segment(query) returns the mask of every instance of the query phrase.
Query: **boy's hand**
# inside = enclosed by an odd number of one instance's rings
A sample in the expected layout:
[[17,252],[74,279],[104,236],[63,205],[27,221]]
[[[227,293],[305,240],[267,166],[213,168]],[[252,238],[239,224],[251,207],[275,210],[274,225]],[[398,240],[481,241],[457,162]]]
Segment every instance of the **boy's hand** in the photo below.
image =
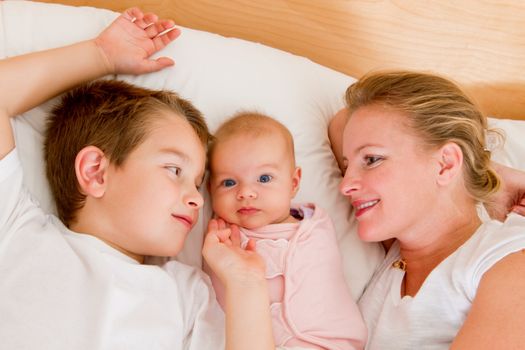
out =
[[157,71],[161,69],[174,64],[172,59],[165,57],[158,58],[154,60],[148,58],[153,54],[162,49],[168,44],[180,35],[180,30],[174,28],[174,23],[170,20],[159,20],[155,14],[151,13],[144,14],[139,8],[132,8],[125,11],[96,38],[95,42],[102,52],[107,68],[108,74],[139,74]]
[[223,219],[211,219],[208,225],[208,232],[205,238],[203,249],[203,255],[207,263],[224,285],[227,286],[231,283],[257,281],[264,280],[265,266],[263,260],[255,251],[255,242],[250,240],[245,249],[241,248],[240,235],[239,228],[235,225],[227,225]]

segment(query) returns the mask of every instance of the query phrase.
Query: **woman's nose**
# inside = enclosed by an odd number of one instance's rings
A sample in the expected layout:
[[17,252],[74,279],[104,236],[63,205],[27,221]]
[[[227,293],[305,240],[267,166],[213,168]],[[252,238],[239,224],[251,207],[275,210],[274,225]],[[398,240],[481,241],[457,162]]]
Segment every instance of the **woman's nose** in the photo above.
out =
[[351,174],[348,168],[345,172],[344,176],[339,186],[339,189],[342,194],[346,196],[351,196],[353,192],[354,192],[360,188],[360,182],[357,176]]

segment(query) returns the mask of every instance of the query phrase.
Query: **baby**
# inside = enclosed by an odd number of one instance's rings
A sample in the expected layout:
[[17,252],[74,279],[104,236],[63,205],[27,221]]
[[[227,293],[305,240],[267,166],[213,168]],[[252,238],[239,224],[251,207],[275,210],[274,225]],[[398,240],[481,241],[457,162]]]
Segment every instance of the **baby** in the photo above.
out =
[[[215,214],[229,223],[240,226],[242,243],[246,245],[249,240],[255,241],[257,252],[265,259],[275,342],[277,346],[299,346],[317,349],[362,349],[366,339],[366,330],[359,311],[351,296],[343,275],[342,263],[332,222],[325,212],[313,204],[290,204],[299,189],[301,169],[295,165],[293,137],[285,126],[270,117],[256,113],[245,112],[236,115],[219,127],[209,151],[209,168],[210,172],[209,189]],[[210,274],[220,305],[225,308],[223,287],[215,276]]]

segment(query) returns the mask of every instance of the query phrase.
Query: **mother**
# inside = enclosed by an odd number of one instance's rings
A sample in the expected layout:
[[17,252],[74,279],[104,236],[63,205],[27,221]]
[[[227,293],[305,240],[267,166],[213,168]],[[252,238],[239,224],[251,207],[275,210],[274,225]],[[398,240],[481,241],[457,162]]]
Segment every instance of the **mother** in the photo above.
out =
[[[484,149],[487,120],[464,93],[450,81],[433,75],[409,72],[390,72],[367,75],[348,89],[346,95],[347,109],[336,116],[330,127],[330,134],[336,155],[343,166],[344,174],[340,189],[354,207],[360,239],[367,241],[392,241],[384,260],[358,303],[369,329],[368,349],[500,349],[517,348],[525,343],[525,253],[525,219],[512,213],[504,223],[493,221],[482,223],[477,210],[477,203],[489,203],[500,186],[500,180],[491,168],[490,153]],[[506,201],[524,176],[500,165],[499,170],[508,182],[505,190],[498,193],[499,201]],[[524,199],[522,203],[512,208],[522,213]],[[342,123],[347,123],[341,136]]]

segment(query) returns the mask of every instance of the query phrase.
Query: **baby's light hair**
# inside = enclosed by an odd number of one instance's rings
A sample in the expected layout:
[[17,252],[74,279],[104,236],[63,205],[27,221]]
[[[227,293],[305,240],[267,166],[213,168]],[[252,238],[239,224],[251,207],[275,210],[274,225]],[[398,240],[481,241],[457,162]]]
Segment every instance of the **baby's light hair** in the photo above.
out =
[[218,144],[238,135],[246,135],[253,136],[254,138],[266,135],[273,135],[277,132],[284,138],[294,166],[295,166],[295,154],[293,137],[287,127],[275,119],[267,115],[253,111],[242,111],[235,114],[220,126],[215,133],[210,145],[207,158],[212,159],[214,150]]

